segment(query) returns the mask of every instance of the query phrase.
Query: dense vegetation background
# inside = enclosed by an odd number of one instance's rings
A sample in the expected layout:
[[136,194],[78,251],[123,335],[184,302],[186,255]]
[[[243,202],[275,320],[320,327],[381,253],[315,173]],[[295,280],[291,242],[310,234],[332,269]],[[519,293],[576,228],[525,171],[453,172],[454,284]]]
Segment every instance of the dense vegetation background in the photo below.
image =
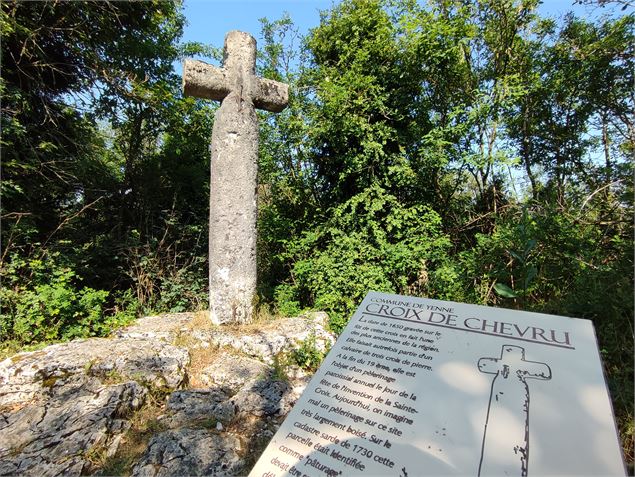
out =
[[[279,314],[295,314],[308,307],[328,311],[334,331],[339,331],[368,289],[588,318],[595,323],[628,463],[633,463],[633,200],[635,21],[631,11],[591,22],[571,15],[557,21],[537,16],[537,0],[432,0],[423,6],[412,0],[345,0],[323,13],[320,24],[301,39],[289,18],[263,22],[258,73],[292,84],[290,106],[280,115],[261,114],[259,259],[261,307]],[[184,22],[179,2],[2,2],[2,37],[2,221],[0,338],[5,353],[27,345],[101,334],[141,313],[206,309],[209,142],[215,104],[183,97],[172,63],[193,53],[219,59],[218,48],[180,42]]]

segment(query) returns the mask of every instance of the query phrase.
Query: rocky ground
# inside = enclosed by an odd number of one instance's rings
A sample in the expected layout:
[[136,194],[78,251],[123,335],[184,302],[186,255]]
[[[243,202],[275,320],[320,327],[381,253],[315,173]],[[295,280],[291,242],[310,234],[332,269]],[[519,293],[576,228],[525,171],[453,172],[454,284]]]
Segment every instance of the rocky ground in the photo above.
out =
[[308,382],[309,376],[296,365],[292,357],[295,350],[318,353],[333,342],[333,337],[325,331],[326,315],[320,313],[232,328],[210,326],[203,314],[183,313],[144,318],[106,338],[87,339],[49,346],[41,350],[17,354],[0,363],[0,475],[52,476],[61,475],[118,475],[153,476],[198,475],[243,475],[247,473]]

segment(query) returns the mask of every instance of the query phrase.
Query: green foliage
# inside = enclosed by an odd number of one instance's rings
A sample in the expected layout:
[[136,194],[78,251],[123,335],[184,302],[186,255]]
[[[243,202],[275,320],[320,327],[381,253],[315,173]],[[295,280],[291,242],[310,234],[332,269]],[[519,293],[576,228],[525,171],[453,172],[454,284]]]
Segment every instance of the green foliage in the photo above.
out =
[[583,220],[578,214],[558,212],[552,207],[535,205],[531,208],[510,207],[500,215],[491,234],[477,234],[475,246],[462,252],[460,257],[462,288],[470,291],[466,298],[471,302],[517,308],[593,320],[600,345],[603,363],[622,435],[625,455],[630,462],[633,450],[629,443],[633,443],[633,352],[633,286],[632,227],[627,220],[616,220],[601,228],[593,219],[593,214],[602,213],[601,209],[587,212]]
[[303,369],[314,373],[319,367],[321,363],[328,353],[329,347],[320,346],[317,341],[315,334],[313,332],[304,340],[300,342],[298,346],[290,352],[290,360],[299,366]]
[[[142,3],[98,2],[76,2],[66,5],[56,4],[2,3],[2,78],[0,88],[3,92],[2,137],[3,184],[2,249],[0,260],[3,278],[2,339],[23,342],[100,335],[144,311],[180,311],[199,306],[205,290],[206,198],[209,138],[212,120],[209,105],[179,96],[180,80],[173,72],[173,61],[185,54],[216,53],[214,49],[197,44],[177,45],[184,22],[180,3],[156,1]],[[46,262],[45,273],[36,264]]]
[[156,1],[143,3],[85,2],[80,1],[63,5],[52,2],[41,4],[14,2],[3,3],[0,15],[3,27],[1,88],[3,92],[2,136],[3,187],[7,194],[3,194],[3,244],[19,239],[13,232],[14,221],[28,221],[37,235],[36,241],[44,244],[65,220],[71,220],[79,210],[97,200],[107,201],[104,189],[113,192],[117,185],[108,180],[113,174],[100,167],[97,171],[94,165],[102,163],[103,146],[98,135],[94,118],[97,113],[121,118],[119,106],[143,95],[137,93],[141,84],[163,84],[177,53],[174,41],[180,34],[184,19],[178,12],[177,3]]
[[268,374],[267,378],[275,381],[288,382],[289,378],[287,374],[288,362],[288,357],[283,353],[279,353],[273,356],[273,362]]
[[274,295],[274,300],[276,304],[276,309],[277,313],[283,316],[298,316],[302,311],[302,307],[299,300],[295,298],[295,289],[292,285],[283,283],[276,287]]
[[[80,337],[101,336],[106,334],[116,327],[129,322],[131,312],[128,308],[123,311],[107,317],[106,312],[109,292],[78,285],[81,281],[73,270],[59,261],[59,254],[55,254],[44,260],[22,261],[18,259],[12,261],[8,267],[2,270],[4,287],[0,291],[0,300],[2,304],[2,312],[0,316],[0,341],[11,341],[23,344],[64,340]],[[32,277],[28,286],[23,285],[20,276],[28,273]]]
[[131,281],[135,296],[142,313],[181,312],[191,310],[196,311],[204,309],[207,305],[207,289],[206,258],[194,254],[194,250],[200,249],[199,240],[204,235],[201,226],[183,227],[174,233],[170,227],[176,225],[173,220],[168,220],[165,232],[161,240],[149,238],[146,243],[140,242],[138,233],[133,233],[126,251],[127,275]]
[[[347,0],[322,13],[321,22],[305,39],[307,57],[295,76],[279,68],[291,55],[281,33],[292,31],[287,23],[266,23],[267,55],[262,62],[294,87],[288,111],[268,120],[261,141],[261,181],[266,185],[260,218],[263,277],[262,293],[274,300],[279,312],[293,314],[308,308],[328,310],[333,330],[340,331],[367,290],[394,292],[591,318],[595,322],[623,434],[632,436],[632,410],[625,404],[632,395],[632,366],[624,364],[633,352],[632,311],[632,164],[627,156],[633,149],[633,96],[623,88],[633,82],[633,16],[591,22],[570,16],[558,22],[537,17],[535,1],[430,2],[425,8],[412,1]],[[632,446],[624,449],[632,461]]]
[[338,332],[342,329],[351,313],[368,290],[422,294],[434,293],[435,287],[445,289],[444,284],[437,280],[432,284],[429,278],[446,264],[449,239],[440,232],[440,216],[424,206],[404,207],[397,199],[378,186],[373,186],[332,211],[332,218],[318,229],[289,244],[289,253],[293,261],[290,283],[284,284],[276,294],[278,310],[296,309],[310,304],[330,313],[332,328]]

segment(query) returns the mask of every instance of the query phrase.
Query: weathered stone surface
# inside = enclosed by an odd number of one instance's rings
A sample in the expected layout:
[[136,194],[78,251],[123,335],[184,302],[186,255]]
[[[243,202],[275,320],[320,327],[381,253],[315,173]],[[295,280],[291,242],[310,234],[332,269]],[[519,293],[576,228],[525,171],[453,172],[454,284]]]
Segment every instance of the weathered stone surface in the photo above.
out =
[[172,393],[169,397],[167,403],[167,409],[171,414],[162,421],[170,428],[173,428],[190,424],[197,424],[203,421],[214,421],[214,425],[219,421],[227,421],[233,416],[233,412],[228,415],[218,406],[229,399],[230,395],[223,390],[218,388],[211,388],[203,390],[179,390]]
[[260,377],[264,377],[268,370],[268,366],[259,361],[243,356],[223,353],[209,366],[203,370],[200,380],[209,386],[217,386],[228,389],[235,392],[242,386]]
[[203,342],[218,346],[228,346],[240,352],[269,364],[273,364],[277,356],[282,352],[294,349],[299,343],[314,337],[316,348],[323,350],[334,343],[334,338],[332,334],[326,331],[326,322],[328,318],[325,313],[311,313],[304,316],[277,320],[253,330],[237,333],[220,328],[209,330],[192,330],[192,336]]
[[131,426],[127,418],[142,405],[148,392],[146,386],[173,389],[182,384],[186,377],[186,367],[189,361],[188,351],[163,342],[140,339],[123,338],[119,339],[90,339],[50,346],[40,351],[18,354],[0,363],[0,405],[4,412],[0,416],[0,475],[78,475],[91,469],[90,453],[111,454],[116,452],[121,436]]
[[129,382],[113,385],[104,385],[96,378],[78,374],[53,385],[47,398],[27,405],[16,411],[0,414],[0,475],[79,475],[90,468],[90,450],[101,451],[110,454],[115,452],[121,435],[130,425],[126,419],[143,404],[147,390],[135,382]]
[[230,401],[233,405],[236,413],[246,413],[261,417],[266,416],[279,416],[288,413],[292,405],[296,400],[291,397],[292,391],[292,387],[287,381],[265,379],[253,382],[239,391]]
[[[209,424],[219,422],[226,424],[238,414],[248,414],[259,417],[276,417],[286,414],[297,399],[308,382],[309,376],[296,376],[292,372],[290,378],[283,380],[274,378],[271,369],[258,361],[238,355],[225,353],[219,356],[215,362],[205,370],[210,374],[210,387],[206,389],[179,390],[172,393],[167,402],[167,409],[170,414],[162,421],[170,428],[205,421]],[[237,376],[231,374],[232,369],[236,370]]]
[[150,441],[148,450],[141,460],[133,469],[133,475],[139,477],[165,477],[192,475],[213,476],[219,476],[241,475],[242,461],[237,453],[240,449],[240,439],[227,434],[221,435],[206,429],[178,429],[164,432],[156,436]]
[[[303,375],[285,380],[276,379],[271,368],[256,360],[231,353],[222,353],[206,370],[210,384],[209,389],[181,390],[171,393],[167,403],[167,415],[161,421],[170,429],[155,438],[135,470],[135,475],[166,475],[172,472],[181,472],[181,465],[192,465],[197,469],[203,469],[210,461],[210,453],[220,452],[214,459],[222,459],[227,446],[233,448],[236,437],[252,446],[259,442],[265,442],[271,437],[273,426],[280,422],[300,395],[309,378]],[[210,435],[208,429],[216,430],[210,448],[190,445],[194,440]],[[211,475],[242,475],[243,466],[216,469]],[[189,461],[185,461],[175,449],[181,444],[187,450]],[[250,456],[246,448],[241,454],[241,462]],[[176,464],[163,465],[169,459],[175,459]],[[188,475],[208,475],[191,471]],[[205,433],[201,434],[200,426],[206,427]]]
[[159,339],[170,342],[181,332],[187,332],[187,326],[197,314],[193,313],[168,313],[161,315],[144,317],[136,320],[132,325],[115,331],[113,335],[119,338],[152,339],[153,340]]
[[40,351],[21,353],[7,359],[0,363],[0,407],[28,401],[49,390],[53,385],[64,382],[68,377],[78,374],[97,376],[105,378],[121,380],[125,378],[143,381],[159,388],[177,388],[185,379],[185,369],[189,361],[188,351],[161,341],[124,338],[120,339],[94,338],[50,346]]
[[250,101],[239,107],[244,102],[236,92],[226,96],[215,115],[212,137],[210,191],[209,269],[210,291],[210,316],[213,323],[247,322],[252,319],[253,308],[252,304],[256,291],[256,270],[257,168],[258,136],[257,117],[253,106]]
[[186,60],[184,64],[183,87],[185,94],[223,101],[216,113],[212,134],[211,157],[209,247],[210,318],[216,324],[231,322],[239,323],[251,321],[253,313],[253,304],[256,294],[256,244],[258,131],[256,107],[278,112],[284,109],[288,101],[288,85],[255,77],[256,41],[251,35],[238,31],[232,31],[226,34],[223,65],[220,69],[198,61]]
[[[309,380],[309,375],[279,360],[273,368],[262,361],[274,362],[279,353],[288,353],[303,339],[314,336],[318,347],[333,342],[333,337],[324,330],[326,315],[317,313],[309,316],[275,321],[257,327],[196,329],[192,322],[195,314],[176,314],[145,318],[107,339],[92,339],[51,346],[37,352],[21,353],[0,363],[0,475],[78,475],[94,472],[102,457],[115,455],[129,428],[131,415],[142,406],[152,387],[159,386],[167,393],[165,407],[157,406],[157,429],[168,429],[154,436],[134,467],[134,475],[242,475],[248,472],[250,460],[266,444]],[[190,367],[189,352],[204,354],[210,363],[203,368]],[[201,389],[175,389],[186,385],[195,368],[205,386]],[[168,343],[175,340],[188,345],[189,350]],[[221,343],[234,349],[216,348]]]
[[[218,68],[198,60],[185,59],[183,67],[183,89],[185,95],[221,101],[231,92],[231,81],[226,68]],[[251,93],[244,92],[243,95],[252,97],[254,105],[257,109],[262,109],[273,112],[282,112],[288,103],[288,85],[272,80],[256,77],[254,82],[250,82]]]

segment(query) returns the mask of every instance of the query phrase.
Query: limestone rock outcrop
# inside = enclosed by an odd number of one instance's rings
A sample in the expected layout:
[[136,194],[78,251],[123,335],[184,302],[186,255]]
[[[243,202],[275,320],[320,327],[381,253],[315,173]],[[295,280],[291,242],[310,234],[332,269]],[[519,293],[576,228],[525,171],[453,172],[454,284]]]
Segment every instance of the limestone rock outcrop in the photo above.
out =
[[171,389],[179,387],[185,378],[185,369],[189,361],[189,356],[187,350],[173,346],[167,343],[151,339],[117,339],[93,338],[49,346],[43,350],[19,354],[9,358],[0,364],[0,406],[23,403],[47,394],[50,390],[63,384],[70,378],[81,376],[94,376],[106,379],[113,378],[141,381],[156,387]]
[[309,337],[317,347],[327,347],[335,340],[325,327],[326,315],[317,313],[302,317],[276,320],[258,326],[226,328],[200,325],[196,315],[184,313],[144,318],[106,338],[92,338],[49,346],[41,350],[17,354],[0,362],[0,475],[53,476],[61,475],[112,474],[110,463],[130,460],[130,454],[121,460],[135,431],[135,417],[151,406],[157,411],[153,418],[153,432],[136,441],[139,450],[125,470],[136,476],[200,475],[230,476],[247,474],[255,460],[306,386],[311,376],[288,363],[282,369],[279,360],[281,354],[292,350]]
[[168,477],[184,475],[212,475],[216,476],[239,475],[243,467],[242,460],[239,456],[240,442],[236,437],[229,435],[222,436],[203,429],[188,429],[184,428],[164,432],[153,437],[146,452],[139,463],[134,468],[133,475],[141,477]]

